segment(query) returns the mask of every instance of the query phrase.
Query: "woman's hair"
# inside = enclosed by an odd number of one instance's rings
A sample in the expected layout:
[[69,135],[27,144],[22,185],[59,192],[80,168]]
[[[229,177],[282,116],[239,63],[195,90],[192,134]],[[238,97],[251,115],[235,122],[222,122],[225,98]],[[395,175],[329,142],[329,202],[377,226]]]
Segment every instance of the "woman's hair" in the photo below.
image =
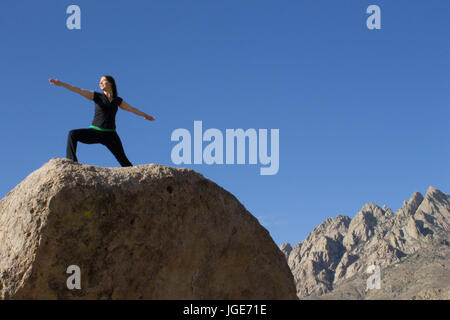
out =
[[113,98],[115,98],[119,95],[118,94],[116,83],[113,77],[109,75],[103,75],[103,77],[105,77],[107,81],[111,84],[113,93]]

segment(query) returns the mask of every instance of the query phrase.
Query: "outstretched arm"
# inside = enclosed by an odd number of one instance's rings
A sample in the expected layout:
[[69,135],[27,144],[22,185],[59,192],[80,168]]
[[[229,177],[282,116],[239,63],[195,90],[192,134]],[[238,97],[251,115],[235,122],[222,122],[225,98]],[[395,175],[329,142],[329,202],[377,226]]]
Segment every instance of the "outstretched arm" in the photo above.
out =
[[124,110],[131,112],[137,115],[142,116],[146,119],[149,120],[155,120],[153,117],[135,108],[134,108],[125,101],[123,99],[119,107]]
[[66,83],[62,82],[58,80],[53,79],[49,79],[49,80],[51,84],[63,87],[73,92],[77,93],[90,100],[93,100],[94,96],[94,92],[78,88],[79,87],[72,86]]

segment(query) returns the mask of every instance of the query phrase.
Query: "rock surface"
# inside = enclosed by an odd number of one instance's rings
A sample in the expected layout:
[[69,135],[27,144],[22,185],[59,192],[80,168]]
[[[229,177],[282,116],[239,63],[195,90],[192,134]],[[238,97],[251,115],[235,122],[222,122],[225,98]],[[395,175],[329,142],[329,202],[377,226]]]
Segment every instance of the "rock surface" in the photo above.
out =
[[[295,279],[298,297],[304,299],[446,299],[450,294],[450,196],[430,186],[424,198],[419,192],[414,193],[409,201],[404,201],[403,205],[395,214],[387,206],[380,207],[375,203],[365,204],[353,219],[340,215],[326,220],[312,231],[305,240],[294,246],[287,259]],[[383,285],[381,289],[367,289],[367,279],[372,275],[366,272],[369,266],[378,266],[382,274],[381,278]],[[287,243],[281,250],[286,256]]]
[[[0,297],[4,299],[297,299],[292,275],[284,257],[268,233],[233,195],[193,170],[152,164],[125,168],[103,168],[75,163],[67,159],[51,159],[48,163],[31,174],[0,201]],[[79,265],[81,277],[81,289],[68,289],[66,283],[71,274],[66,273],[70,265]]]

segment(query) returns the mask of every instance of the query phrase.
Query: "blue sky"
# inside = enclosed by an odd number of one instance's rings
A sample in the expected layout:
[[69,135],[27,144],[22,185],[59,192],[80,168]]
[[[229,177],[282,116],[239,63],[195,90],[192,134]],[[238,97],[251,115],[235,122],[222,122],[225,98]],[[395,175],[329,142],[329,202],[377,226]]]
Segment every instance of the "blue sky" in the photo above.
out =
[[[65,158],[67,133],[72,129],[88,127],[92,121],[94,104],[79,95],[49,84],[48,79],[54,78],[85,89],[99,91],[98,82],[101,75],[110,73],[116,79],[120,96],[133,106],[155,117],[156,121],[150,121],[119,109],[116,122],[127,156],[134,165],[150,163],[192,168],[234,194],[242,203],[269,231],[277,244],[287,241],[293,245],[303,240],[312,229],[327,218],[343,214],[352,217],[365,203],[374,202],[391,207],[394,211],[416,191],[424,193],[430,185],[450,193],[450,136],[448,123],[450,116],[450,45],[448,40],[450,1],[383,1],[379,0],[277,1],[198,0],[194,1],[21,1],[1,0],[0,8],[2,115],[0,121],[2,174],[0,188],[0,197],[4,196],[30,173],[52,158]],[[280,129],[280,167],[277,175],[265,176],[259,174],[261,165],[174,165],[170,155],[175,143],[169,138],[175,129],[184,128],[193,133],[194,120],[202,120],[203,128],[230,129]],[[105,146],[79,144],[77,155],[80,162],[100,166],[120,166]],[[71,3],[81,7],[81,30],[68,30],[66,9]],[[368,30],[366,9],[371,3],[381,7],[381,30]]]

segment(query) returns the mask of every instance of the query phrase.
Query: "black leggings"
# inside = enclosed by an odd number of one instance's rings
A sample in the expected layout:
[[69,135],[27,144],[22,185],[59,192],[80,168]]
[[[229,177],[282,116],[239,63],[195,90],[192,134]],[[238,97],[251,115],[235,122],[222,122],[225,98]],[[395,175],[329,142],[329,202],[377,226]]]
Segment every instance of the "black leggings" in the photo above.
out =
[[132,165],[126,156],[120,139],[117,132],[105,132],[90,128],[86,129],[75,129],[70,131],[68,135],[66,157],[73,160],[73,161],[78,162],[76,155],[77,143],[78,141],[87,144],[91,144],[100,143],[104,145],[111,151],[122,167],[127,167]]

